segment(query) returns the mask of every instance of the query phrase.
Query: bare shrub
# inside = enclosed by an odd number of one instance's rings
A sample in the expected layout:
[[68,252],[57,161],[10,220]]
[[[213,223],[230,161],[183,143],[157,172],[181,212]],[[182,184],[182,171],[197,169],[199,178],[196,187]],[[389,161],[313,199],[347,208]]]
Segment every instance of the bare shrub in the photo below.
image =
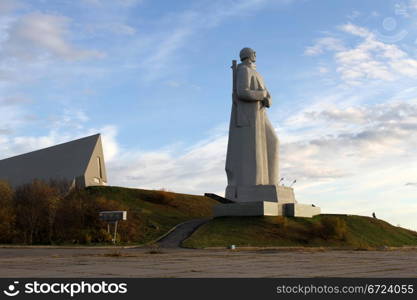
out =
[[275,220],[275,222],[279,228],[286,229],[288,225],[288,221],[286,217],[282,216],[277,216]]
[[330,239],[345,240],[347,231],[347,224],[343,219],[331,216],[327,216],[322,218],[319,222],[313,224],[311,230],[313,235],[320,237],[324,239]]
[[77,244],[82,244],[96,242],[103,242],[104,239],[101,231],[104,226],[98,217],[98,212],[102,210],[113,210],[114,206],[103,204],[104,200],[101,201],[91,197],[83,190],[75,190],[70,194],[68,195],[58,208],[56,222],[57,234],[55,238],[60,243],[64,243],[69,242]]
[[[107,230],[107,223],[99,220],[99,212],[113,210],[128,210],[128,206],[124,205],[123,202],[110,199],[105,196],[96,196],[83,189],[72,188],[68,183],[60,181],[52,181],[47,183],[39,180],[35,180],[31,183],[20,186],[14,191],[6,182],[0,182],[0,243],[53,244],[72,243],[76,244],[105,243],[111,242],[113,235],[113,225],[110,234]],[[136,242],[149,234],[145,229],[147,225],[138,211],[128,212],[128,220],[118,222],[117,241],[125,243]],[[162,192],[161,196],[155,197],[159,201],[167,203],[171,201],[171,193]]]
[[[100,211],[129,210],[121,202],[112,200],[102,196],[98,197],[91,196],[84,190],[74,190],[71,194],[66,197],[59,207],[58,214],[56,221],[57,232],[56,239],[59,243],[65,243],[69,242],[77,244],[94,243],[110,243],[113,237],[113,224],[111,227],[111,232],[107,233],[107,223],[99,219],[98,215]],[[141,229],[144,225],[136,214],[128,212],[128,220],[119,222],[118,224],[117,239],[118,242],[132,242],[137,241],[141,234]]]
[[16,214],[16,228],[21,234],[21,238],[23,242],[28,244],[39,243],[51,243],[53,234],[53,226],[60,199],[56,190],[41,180],[35,180],[30,184],[26,184],[19,187],[16,190],[14,202]]

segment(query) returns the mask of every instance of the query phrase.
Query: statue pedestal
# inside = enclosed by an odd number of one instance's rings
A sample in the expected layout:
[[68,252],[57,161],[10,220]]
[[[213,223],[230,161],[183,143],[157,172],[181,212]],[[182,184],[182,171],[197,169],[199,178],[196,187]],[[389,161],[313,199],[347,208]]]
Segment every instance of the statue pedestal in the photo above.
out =
[[222,204],[214,206],[213,210],[213,214],[215,217],[228,216],[279,216],[278,206],[277,202],[257,201],[251,202],[245,202],[229,204]]
[[312,205],[293,203],[295,204],[287,203],[289,204],[284,204],[284,214],[285,216],[294,217],[303,217],[310,218],[321,213],[321,211],[320,207],[317,207]]
[[226,190],[226,198],[236,203],[216,205],[213,209],[213,214],[215,217],[230,216],[278,216],[301,217],[306,217],[310,218],[321,213],[320,208],[312,205],[300,204],[296,201],[293,188],[276,185],[259,185],[255,186],[228,186]]
[[299,217],[303,217],[310,218],[321,213],[320,208],[312,205],[293,203],[285,203],[283,204],[275,202],[259,201],[252,202],[245,202],[229,204],[221,204],[214,206],[213,211],[214,217],[235,216],[278,216]]
[[296,203],[294,192],[293,188],[284,186],[274,185],[266,185],[244,186],[231,186],[229,185],[226,189],[225,198],[238,203],[247,202],[261,201],[285,203]]

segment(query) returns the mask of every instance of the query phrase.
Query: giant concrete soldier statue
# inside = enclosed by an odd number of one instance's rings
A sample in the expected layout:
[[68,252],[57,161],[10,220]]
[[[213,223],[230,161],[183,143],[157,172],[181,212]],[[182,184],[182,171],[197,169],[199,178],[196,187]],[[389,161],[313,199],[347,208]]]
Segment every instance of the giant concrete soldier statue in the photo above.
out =
[[271,96],[266,88],[263,78],[256,70],[256,52],[249,48],[243,48],[240,52],[241,63],[236,66],[236,61],[233,61],[233,101],[229,132],[229,137],[226,162],[226,170],[228,181],[228,186],[226,190],[226,198],[239,202],[262,201],[278,201],[279,161],[279,142],[274,130],[267,116],[266,111],[272,104]]
[[271,97],[260,74],[256,70],[256,52],[249,48],[243,48],[240,53],[241,62],[238,66],[234,59],[232,67],[233,71],[233,99],[226,163],[226,170],[228,181],[225,198],[237,203],[221,204],[214,206],[213,212],[214,216],[277,216],[310,217],[320,214],[320,208],[310,204],[301,204],[296,201],[293,188],[287,186],[279,185],[279,142],[274,130],[267,116],[266,112],[272,103]]

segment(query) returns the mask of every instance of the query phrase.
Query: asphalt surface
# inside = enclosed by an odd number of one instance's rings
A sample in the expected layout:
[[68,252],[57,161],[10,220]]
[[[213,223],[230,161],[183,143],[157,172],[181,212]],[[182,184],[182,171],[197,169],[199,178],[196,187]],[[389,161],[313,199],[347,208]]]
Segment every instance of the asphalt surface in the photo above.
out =
[[250,278],[273,277],[417,277],[417,250],[376,251],[316,250],[307,249],[285,250],[262,249],[249,251],[231,250],[197,250],[177,248],[132,248],[128,249],[80,248],[67,249],[57,248],[0,248],[0,277],[16,278],[29,277],[69,277],[76,278],[101,277],[188,278],[209,277],[213,278],[242,277]]

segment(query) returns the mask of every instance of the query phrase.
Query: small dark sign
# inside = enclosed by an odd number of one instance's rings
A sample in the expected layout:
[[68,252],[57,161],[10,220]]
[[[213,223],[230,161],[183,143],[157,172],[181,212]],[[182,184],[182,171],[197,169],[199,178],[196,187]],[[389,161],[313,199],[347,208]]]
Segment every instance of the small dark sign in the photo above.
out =
[[127,220],[127,211],[101,211],[103,212],[99,212],[99,216],[100,220],[108,222],[114,222],[123,220]]

